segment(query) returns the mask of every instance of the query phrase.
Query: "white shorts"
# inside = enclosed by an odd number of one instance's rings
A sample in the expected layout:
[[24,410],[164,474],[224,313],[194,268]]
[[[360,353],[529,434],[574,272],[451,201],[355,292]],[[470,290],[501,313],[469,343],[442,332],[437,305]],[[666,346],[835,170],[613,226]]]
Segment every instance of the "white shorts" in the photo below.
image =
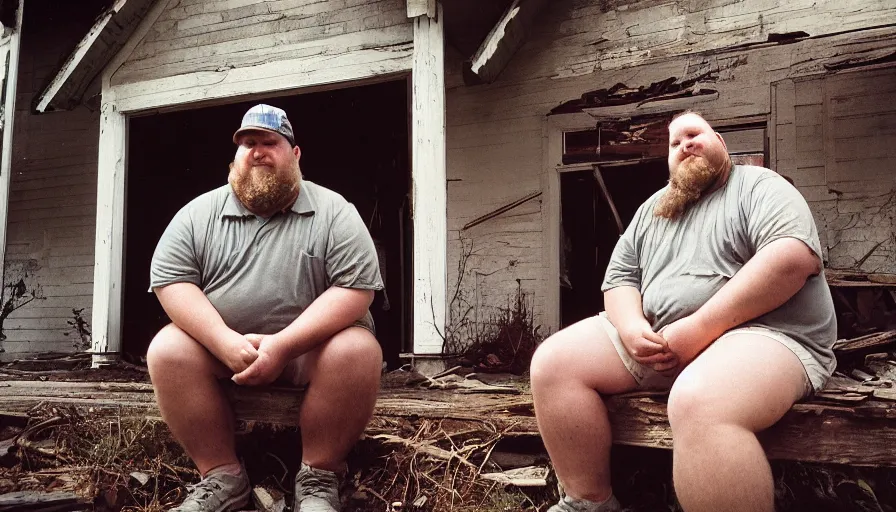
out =
[[[830,372],[818,362],[806,348],[794,339],[777,331],[762,327],[752,326],[732,329],[722,335],[719,340],[738,334],[749,333],[766,337],[779,342],[793,352],[800,360],[806,373],[806,389],[804,395],[806,397],[822,389],[830,376]],[[677,377],[677,373],[661,373],[648,366],[643,365],[634,360],[625,348],[617,330],[603,311],[596,317],[598,322],[607,334],[625,366],[635,379],[638,384],[639,389],[652,390],[669,390]]]

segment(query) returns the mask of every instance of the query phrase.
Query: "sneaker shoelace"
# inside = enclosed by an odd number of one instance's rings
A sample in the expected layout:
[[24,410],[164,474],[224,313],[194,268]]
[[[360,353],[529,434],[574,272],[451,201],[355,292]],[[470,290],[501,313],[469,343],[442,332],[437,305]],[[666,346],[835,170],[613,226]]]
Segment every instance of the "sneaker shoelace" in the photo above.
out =
[[306,497],[313,496],[326,499],[330,498],[334,490],[338,488],[338,483],[335,477],[328,475],[317,475],[310,472],[304,474],[301,481],[302,493],[302,497]]
[[221,484],[216,480],[202,480],[195,484],[187,485],[186,489],[188,493],[185,501],[193,501],[202,502],[215,495],[216,492],[223,490]]

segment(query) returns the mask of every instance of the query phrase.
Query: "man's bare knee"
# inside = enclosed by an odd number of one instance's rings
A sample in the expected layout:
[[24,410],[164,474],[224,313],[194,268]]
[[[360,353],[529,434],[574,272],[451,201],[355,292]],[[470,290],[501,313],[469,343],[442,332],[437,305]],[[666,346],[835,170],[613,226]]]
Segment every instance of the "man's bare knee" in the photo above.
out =
[[359,327],[349,327],[335,335],[320,347],[318,357],[318,364],[322,364],[330,368],[336,367],[343,368],[347,371],[356,372],[364,368],[374,368],[378,375],[382,365],[382,350],[376,338],[366,329]]
[[548,338],[539,345],[532,358],[530,365],[530,379],[532,387],[539,387],[548,383],[552,380],[563,374],[564,365],[568,363],[564,345],[559,333]]
[[181,371],[184,367],[213,369],[218,361],[205,348],[185,332],[172,323],[161,329],[152,340],[147,351],[147,364],[151,375],[173,370]]
[[699,379],[679,379],[670,390],[667,407],[667,414],[674,432],[690,425],[703,425],[710,424],[714,421],[711,401]]

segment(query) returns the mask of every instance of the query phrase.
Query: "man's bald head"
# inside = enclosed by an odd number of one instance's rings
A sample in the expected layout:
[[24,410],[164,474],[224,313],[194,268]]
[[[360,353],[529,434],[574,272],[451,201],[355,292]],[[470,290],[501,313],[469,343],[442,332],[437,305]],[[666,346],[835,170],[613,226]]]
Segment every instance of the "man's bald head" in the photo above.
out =
[[668,163],[670,171],[670,186],[655,208],[655,214],[662,217],[673,219],[681,215],[708,190],[713,188],[726,178],[731,165],[726,146],[722,138],[699,113],[687,111],[674,117],[669,126],[669,152]]

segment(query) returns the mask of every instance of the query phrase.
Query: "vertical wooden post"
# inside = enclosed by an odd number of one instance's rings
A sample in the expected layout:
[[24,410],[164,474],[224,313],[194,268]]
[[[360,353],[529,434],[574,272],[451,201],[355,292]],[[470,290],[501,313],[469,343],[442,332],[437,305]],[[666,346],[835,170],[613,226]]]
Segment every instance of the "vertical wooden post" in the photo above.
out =
[[92,323],[93,327],[92,345],[94,367],[116,357],[121,350],[121,306],[123,294],[123,256],[127,118],[117,110],[113,99],[104,91],[103,104],[101,110],[98,167],[97,212]]
[[447,201],[444,58],[444,35],[442,23],[442,7],[438,4],[436,17],[431,18],[423,14],[414,19],[414,46],[412,80],[412,197],[414,258],[413,265],[414,285],[413,318],[414,354],[436,354],[441,353],[446,322],[447,265]]
[[[19,1],[17,6],[16,23],[11,32],[0,41],[0,74],[0,89],[3,98],[2,109],[2,148],[0,158],[0,277],[4,275],[8,220],[8,210],[11,181],[11,172],[16,98],[24,2]],[[0,287],[4,284],[0,279]]]

